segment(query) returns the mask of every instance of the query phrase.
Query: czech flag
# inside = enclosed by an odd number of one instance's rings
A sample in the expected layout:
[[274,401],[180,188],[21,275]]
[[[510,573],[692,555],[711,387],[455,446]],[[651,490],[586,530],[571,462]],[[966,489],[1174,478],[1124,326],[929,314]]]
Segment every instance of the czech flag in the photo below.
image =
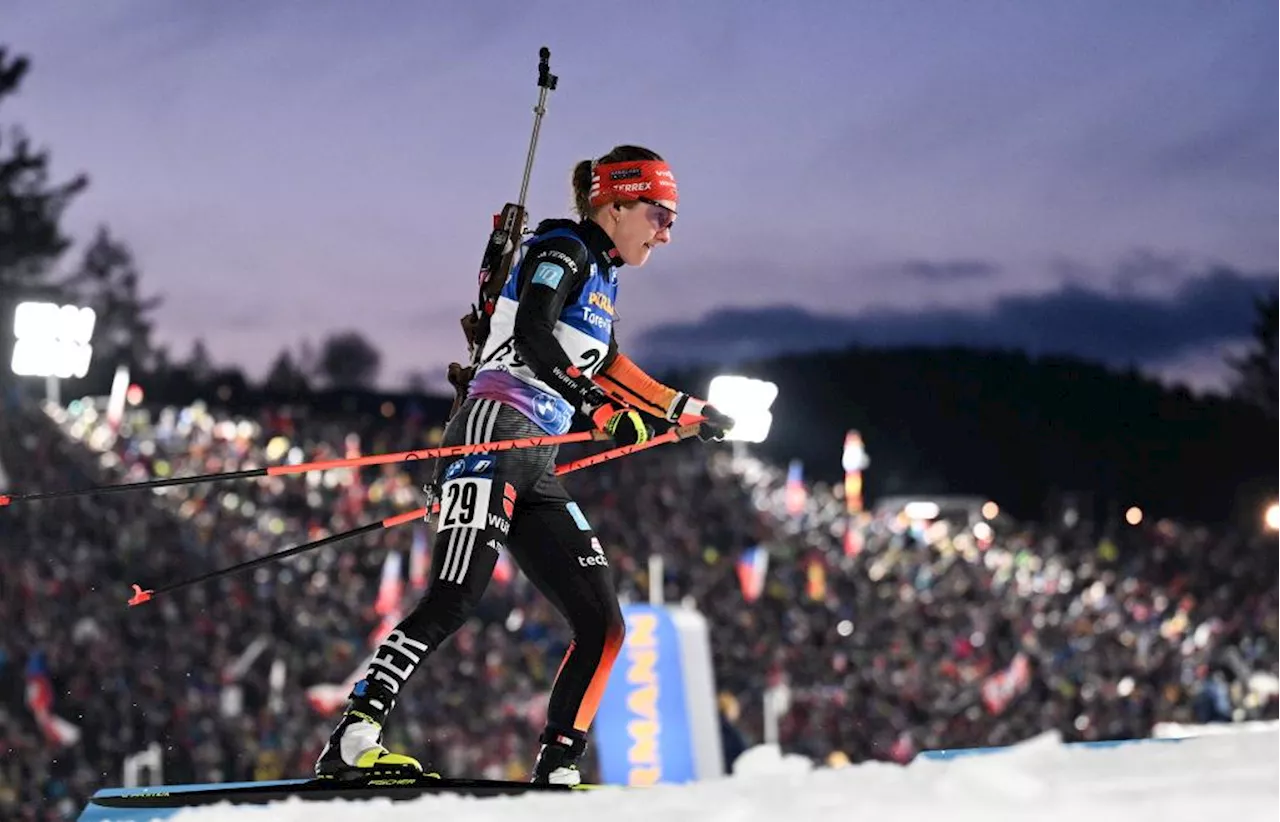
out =
[[402,562],[402,557],[399,550],[388,550],[385,557],[374,611],[381,616],[386,616],[394,611],[398,611],[403,593],[403,582],[401,574]]
[[803,513],[807,498],[807,493],[803,481],[803,469],[801,460],[792,460],[789,464],[784,494],[786,510],[789,516],[796,517]]
[[414,529],[410,553],[409,572],[409,580],[413,591],[418,594],[425,589],[429,570],[429,558],[425,526],[419,525]]
[[769,557],[767,550],[762,546],[758,545],[746,550],[738,560],[737,571],[744,598],[748,602],[755,602],[762,594],[766,577]]
[[79,741],[81,734],[79,727],[58,716],[53,713],[54,696],[52,682],[42,653],[37,651],[29,658],[25,671],[27,705],[31,710],[41,731],[49,743],[62,747],[73,745]]

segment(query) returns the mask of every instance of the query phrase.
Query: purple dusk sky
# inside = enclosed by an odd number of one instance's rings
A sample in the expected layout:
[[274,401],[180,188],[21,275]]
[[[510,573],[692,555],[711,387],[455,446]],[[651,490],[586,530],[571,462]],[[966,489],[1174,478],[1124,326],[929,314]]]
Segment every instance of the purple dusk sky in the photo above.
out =
[[[346,327],[363,331],[384,353],[380,383],[395,388],[415,368],[442,382],[442,366],[465,353],[456,321],[473,297],[475,272],[492,213],[517,195],[532,120],[538,47],[548,45],[560,82],[543,125],[529,203],[534,219],[567,213],[572,164],[625,141],[651,146],[672,162],[683,197],[674,241],[639,271],[623,272],[618,332],[624,348],[643,337],[654,352],[697,339],[695,357],[718,357],[704,317],[720,309],[765,312],[783,304],[845,324],[931,341],[940,329],[983,329],[979,342],[1000,342],[1001,316],[1071,303],[1095,314],[1020,332],[1017,340],[1088,353],[1097,306],[1120,307],[1106,321],[1123,324],[1132,310],[1168,314],[1166,326],[1203,328],[1155,353],[1130,352],[1152,369],[1203,375],[1248,316],[1206,316],[1219,284],[1275,287],[1277,252],[1277,10],[1274,0],[1120,2],[760,2],[756,0],[580,4],[564,2],[184,3],[135,0],[0,2],[4,45],[34,62],[20,95],[0,113],[0,123],[19,123],[52,154],[59,179],[85,170],[92,185],[66,215],[71,235],[84,240],[102,222],[134,249],[147,291],[163,294],[157,334],[181,358],[203,336],[218,363],[240,363],[256,378],[281,348]],[[1239,274],[1211,280],[1215,265]]]

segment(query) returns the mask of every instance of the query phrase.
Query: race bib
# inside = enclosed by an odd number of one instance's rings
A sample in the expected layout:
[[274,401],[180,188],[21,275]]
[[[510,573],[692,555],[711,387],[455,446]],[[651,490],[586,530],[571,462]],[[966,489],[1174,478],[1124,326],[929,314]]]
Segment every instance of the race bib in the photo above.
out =
[[483,528],[488,510],[493,480],[486,478],[467,477],[443,483],[441,491],[441,509],[437,531],[441,532],[461,528]]
[[446,469],[441,487],[440,511],[437,528],[438,532],[462,528],[483,528],[486,522],[493,482],[493,457],[478,455],[457,460]]

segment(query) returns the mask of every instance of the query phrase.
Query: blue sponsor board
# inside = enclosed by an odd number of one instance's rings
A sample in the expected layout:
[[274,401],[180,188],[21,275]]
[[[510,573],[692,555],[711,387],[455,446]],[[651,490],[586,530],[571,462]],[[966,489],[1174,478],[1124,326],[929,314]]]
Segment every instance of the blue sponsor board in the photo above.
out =
[[593,728],[603,783],[635,786],[692,782],[697,778],[694,745],[686,699],[686,686],[676,626],[665,608],[635,603],[621,608],[627,627],[626,638],[613,667]]

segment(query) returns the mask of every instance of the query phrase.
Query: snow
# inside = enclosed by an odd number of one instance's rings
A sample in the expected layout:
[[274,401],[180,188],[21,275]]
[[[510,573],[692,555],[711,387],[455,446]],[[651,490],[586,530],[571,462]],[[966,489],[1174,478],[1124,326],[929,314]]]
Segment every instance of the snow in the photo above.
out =
[[1280,806],[1280,733],[1268,728],[1257,732],[1097,748],[1065,746],[1049,735],[997,753],[917,760],[907,767],[875,762],[838,769],[813,769],[803,758],[779,755],[776,748],[762,745],[745,753],[734,776],[692,784],[629,789],[608,789],[564,795],[534,795],[480,799],[438,795],[393,804],[388,800],[325,802],[290,801],[267,806],[222,806],[187,809],[169,818],[178,822],[310,822],[458,820],[473,822],[521,822],[546,819],[615,822],[695,821],[700,822],[752,822],[781,819],[802,822],[876,820],[945,822],[1019,820],[1086,822],[1225,819],[1234,822],[1275,822]]

